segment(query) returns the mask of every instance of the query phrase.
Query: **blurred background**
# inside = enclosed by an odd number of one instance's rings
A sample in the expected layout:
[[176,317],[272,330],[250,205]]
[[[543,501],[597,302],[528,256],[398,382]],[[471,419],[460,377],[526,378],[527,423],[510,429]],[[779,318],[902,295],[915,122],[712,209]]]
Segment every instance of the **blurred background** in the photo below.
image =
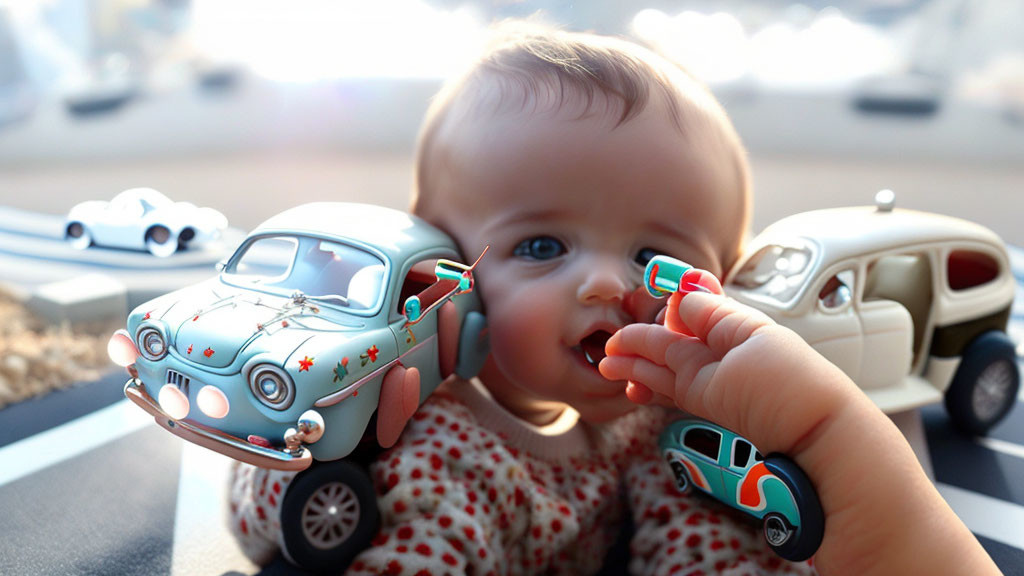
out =
[[302,202],[326,199],[366,201],[404,209],[411,184],[412,153],[420,120],[441,79],[461,66],[483,41],[489,24],[509,17],[533,17],[571,29],[622,35],[647,44],[682,63],[711,87],[728,111],[750,151],[756,192],[754,230],[790,213],[812,208],[868,203],[881,187],[895,190],[898,205],[964,216],[990,226],[1013,244],[1024,245],[1024,161],[1024,2],[1009,0],[670,1],[405,0],[349,2],[321,0],[0,0],[0,205],[62,215],[79,201],[110,198],[127,187],[153,186],[173,198],[219,209],[236,226],[247,230],[278,211]]

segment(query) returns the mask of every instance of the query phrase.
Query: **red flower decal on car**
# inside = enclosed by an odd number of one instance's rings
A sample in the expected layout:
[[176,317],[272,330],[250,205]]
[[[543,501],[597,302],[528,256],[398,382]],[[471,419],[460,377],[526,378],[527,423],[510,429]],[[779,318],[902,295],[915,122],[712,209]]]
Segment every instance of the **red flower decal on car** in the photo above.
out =
[[309,369],[314,363],[312,358],[305,356],[303,360],[299,360],[300,367],[299,371],[309,371]]

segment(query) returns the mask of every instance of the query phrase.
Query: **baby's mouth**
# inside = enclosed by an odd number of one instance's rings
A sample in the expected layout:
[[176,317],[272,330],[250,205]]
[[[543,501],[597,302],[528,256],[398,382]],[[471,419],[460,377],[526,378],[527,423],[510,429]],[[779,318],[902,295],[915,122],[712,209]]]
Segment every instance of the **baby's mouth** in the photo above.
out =
[[613,334],[603,330],[598,330],[581,339],[578,345],[573,347],[573,350],[579,352],[585,361],[591,366],[596,369],[601,360],[606,356],[605,349],[605,345]]

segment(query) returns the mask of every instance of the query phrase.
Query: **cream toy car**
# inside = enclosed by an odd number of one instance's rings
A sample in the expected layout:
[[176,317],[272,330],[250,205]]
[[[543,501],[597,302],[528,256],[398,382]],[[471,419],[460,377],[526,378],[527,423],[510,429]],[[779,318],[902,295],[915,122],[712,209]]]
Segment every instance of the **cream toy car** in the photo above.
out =
[[847,373],[884,412],[891,413],[944,401],[953,425],[968,433],[983,434],[1002,419],[1015,404],[1020,383],[1015,348],[1006,332],[1015,286],[1005,245],[993,232],[977,224],[947,216],[894,208],[891,192],[883,191],[876,198],[876,206],[818,210],[787,217],[767,228],[755,238],[740,261],[727,275],[724,287],[728,296],[764,311],[776,321],[796,331],[819,352]]
[[362,465],[379,449],[373,418],[381,415],[382,397],[394,374],[405,383],[412,376],[421,403],[450,373],[473,378],[487,356],[484,318],[473,287],[473,268],[448,259],[460,258],[452,239],[425,221],[406,213],[370,205],[342,203],[313,203],[287,210],[257,227],[223,265],[219,276],[140,305],[129,316],[126,330],[119,330],[110,341],[110,356],[133,376],[125,386],[125,395],[173,434],[233,458],[262,467],[299,472],[283,494],[281,519],[285,553],[296,563],[310,569],[342,568],[377,532],[378,512],[371,480]]

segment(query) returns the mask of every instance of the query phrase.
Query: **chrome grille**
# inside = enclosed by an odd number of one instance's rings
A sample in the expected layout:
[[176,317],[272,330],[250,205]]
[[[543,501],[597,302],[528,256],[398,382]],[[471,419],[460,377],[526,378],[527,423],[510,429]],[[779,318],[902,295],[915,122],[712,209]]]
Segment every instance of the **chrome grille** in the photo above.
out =
[[173,385],[180,389],[188,397],[189,390],[190,378],[177,371],[168,369],[166,375],[166,383]]

